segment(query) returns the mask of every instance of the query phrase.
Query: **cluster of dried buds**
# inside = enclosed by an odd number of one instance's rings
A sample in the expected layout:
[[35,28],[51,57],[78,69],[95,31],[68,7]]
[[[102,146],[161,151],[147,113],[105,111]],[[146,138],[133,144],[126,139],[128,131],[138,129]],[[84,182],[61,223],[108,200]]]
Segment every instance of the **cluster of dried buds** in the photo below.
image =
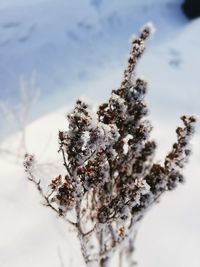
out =
[[[156,147],[155,141],[150,140],[151,124],[146,118],[148,111],[144,99],[147,89],[147,81],[135,77],[135,67],[144,50],[144,42],[150,34],[151,28],[148,24],[142,31],[138,38],[134,38],[132,49],[120,88],[112,91],[109,101],[99,106],[97,114],[93,114],[87,104],[78,99],[73,111],[67,116],[68,122],[68,130],[59,132],[59,150],[62,154],[64,165],[66,169],[66,177],[58,176],[50,183],[52,192],[48,199],[48,205],[58,212],[60,216],[67,217],[69,212],[73,211],[76,217],[73,223],[77,228],[83,254],[85,261],[88,265],[92,262],[105,267],[113,252],[117,250],[124,241],[125,247],[132,238],[135,224],[143,216],[145,211],[166,191],[174,189],[184,179],[181,171],[190,154],[189,141],[194,129],[195,118],[185,116],[181,117],[184,126],[177,129],[177,141],[173,146],[171,151],[166,157],[163,164],[153,163],[154,154]],[[98,242],[98,246],[91,251],[88,244],[95,238]],[[30,156],[26,156],[25,164],[26,169],[30,174]]]

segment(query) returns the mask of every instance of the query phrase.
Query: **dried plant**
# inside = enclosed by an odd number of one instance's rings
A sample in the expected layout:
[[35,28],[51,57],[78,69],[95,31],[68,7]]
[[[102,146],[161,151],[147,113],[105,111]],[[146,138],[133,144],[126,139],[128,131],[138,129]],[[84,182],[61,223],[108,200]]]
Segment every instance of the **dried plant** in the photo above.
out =
[[[195,117],[191,116],[182,116],[183,126],[176,129],[177,140],[162,164],[153,163],[154,154],[156,147],[156,143],[150,139],[151,125],[146,118],[148,110],[144,100],[147,88],[147,81],[135,77],[135,68],[139,59],[144,51],[144,41],[150,36],[151,28],[148,24],[142,31],[138,38],[133,39],[132,48],[128,61],[128,66],[125,70],[121,85],[118,90],[113,90],[110,99],[105,103],[99,106],[96,116],[90,111],[88,105],[78,100],[73,111],[67,117],[69,125],[67,131],[59,131],[59,151],[62,156],[66,172],[64,176],[58,175],[50,184],[51,194],[45,194],[40,182],[34,175],[34,164],[35,160],[33,155],[25,155],[25,166],[29,180],[34,183],[45,201],[46,205],[75,227],[77,231],[83,257],[87,266],[96,266],[107,267],[109,262],[116,250],[121,254],[124,250],[131,255],[134,249],[134,236],[137,224],[152,205],[156,203],[163,193],[172,190],[184,180],[181,171],[187,161],[190,154],[189,140],[194,130]],[[133,262],[129,261],[131,267]]]
[[22,77],[20,79],[20,84],[18,94],[19,101],[18,105],[11,104],[0,101],[0,118],[6,126],[4,130],[5,130],[4,135],[7,133],[12,132],[14,129],[18,131],[18,139],[16,143],[16,148],[14,144],[9,144],[10,147],[8,149],[8,144],[3,144],[0,135],[0,155],[6,155],[10,156],[16,161],[23,161],[24,155],[28,151],[27,146],[27,136],[26,129],[32,110],[36,103],[39,97],[40,90],[36,87],[35,80],[35,75],[32,75],[31,79],[27,80]]

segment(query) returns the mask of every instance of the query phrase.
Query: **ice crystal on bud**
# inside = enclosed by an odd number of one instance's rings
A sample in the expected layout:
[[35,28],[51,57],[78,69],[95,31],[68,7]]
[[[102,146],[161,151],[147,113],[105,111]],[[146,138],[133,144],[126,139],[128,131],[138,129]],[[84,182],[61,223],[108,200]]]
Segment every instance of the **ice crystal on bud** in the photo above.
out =
[[26,173],[27,172],[31,171],[33,169],[35,161],[34,155],[25,154],[24,165]]
[[[146,117],[148,110],[145,100],[147,89],[147,82],[142,78],[136,78],[135,67],[145,48],[144,43],[152,31],[151,27],[148,23],[138,37],[133,40],[131,52],[128,61],[128,65],[124,72],[124,76],[120,86],[117,90],[113,90],[108,101],[99,106],[96,117],[92,116],[89,106],[80,100],[77,101],[74,109],[67,117],[69,127],[64,131],[60,131],[58,136],[59,142],[59,152],[61,153],[66,172],[64,177],[59,174],[52,181],[50,185],[52,192],[46,196],[43,192],[39,182],[35,181],[32,171],[34,156],[26,155],[24,164],[30,180],[34,182],[49,207],[50,207],[66,220],[73,218],[70,222],[77,230],[83,256],[87,266],[91,266],[93,261],[97,262],[101,267],[106,267],[109,260],[114,252],[131,244],[136,223],[141,219],[146,211],[165,192],[173,189],[184,180],[183,175],[181,171],[187,161],[190,154],[190,147],[189,142],[194,130],[195,117],[191,116],[182,116],[183,126],[176,129],[177,139],[162,165],[153,162],[156,144],[150,137],[152,126]],[[89,250],[93,241],[93,251]]]

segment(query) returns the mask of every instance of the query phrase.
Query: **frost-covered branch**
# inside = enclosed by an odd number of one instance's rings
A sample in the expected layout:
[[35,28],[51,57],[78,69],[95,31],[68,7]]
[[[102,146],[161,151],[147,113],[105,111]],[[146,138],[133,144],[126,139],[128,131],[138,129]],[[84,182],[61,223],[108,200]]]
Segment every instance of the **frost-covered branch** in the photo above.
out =
[[108,101],[99,106],[96,114],[92,114],[90,107],[79,99],[72,112],[67,115],[68,129],[64,131],[60,131],[58,136],[59,142],[59,148],[65,169],[65,175],[59,175],[49,184],[52,190],[50,195],[46,196],[40,185],[32,175],[33,158],[27,154],[25,161],[25,165],[29,178],[35,185],[48,206],[58,213],[62,218],[73,218],[74,223],[80,243],[81,251],[87,266],[107,267],[111,258],[116,251],[124,251],[130,255],[134,252],[134,238],[138,223],[149,209],[155,204],[162,194],[173,189],[183,181],[182,169],[187,161],[190,154],[189,142],[194,130],[195,117],[191,116],[182,116],[184,126],[177,128],[177,141],[170,152],[166,157],[161,165],[154,162],[154,156],[156,148],[156,142],[150,139],[151,124],[147,118],[148,110],[145,100],[147,89],[147,83],[144,79],[136,77],[135,68],[139,59],[144,51],[144,43],[151,32],[151,27],[147,24],[138,37],[133,40],[131,51],[120,88],[112,91],[111,95]]

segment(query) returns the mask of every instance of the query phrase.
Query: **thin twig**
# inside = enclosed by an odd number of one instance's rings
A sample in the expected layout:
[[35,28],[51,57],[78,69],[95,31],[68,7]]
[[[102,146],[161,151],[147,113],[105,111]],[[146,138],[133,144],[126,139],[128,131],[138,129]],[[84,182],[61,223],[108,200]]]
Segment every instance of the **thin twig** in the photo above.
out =
[[58,245],[57,252],[60,263],[60,267],[65,267],[64,261],[62,256],[60,247]]
[[122,267],[123,265],[123,251],[122,249],[119,253],[119,267]]
[[73,222],[67,218],[63,216],[61,216],[59,210],[56,209],[51,203],[49,199],[49,196],[46,196],[40,184],[41,182],[40,180],[38,181],[35,180],[35,178],[31,172],[28,172],[29,175],[28,180],[32,182],[36,187],[38,191],[42,197],[45,201],[44,206],[49,207],[55,212],[65,221],[74,226],[77,226],[77,223],[75,222]]
[[63,164],[65,167],[67,171],[71,178],[72,176],[72,174],[67,163],[64,150],[63,149],[62,147],[60,150],[62,153],[63,161],[64,163]]

